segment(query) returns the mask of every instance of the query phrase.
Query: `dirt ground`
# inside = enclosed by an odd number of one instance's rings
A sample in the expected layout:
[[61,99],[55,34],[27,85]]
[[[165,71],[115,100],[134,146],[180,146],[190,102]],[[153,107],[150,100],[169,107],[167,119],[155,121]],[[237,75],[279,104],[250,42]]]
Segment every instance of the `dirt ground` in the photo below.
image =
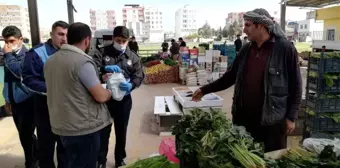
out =
[[[127,144],[126,150],[128,155],[126,161],[131,162],[141,157],[145,157],[158,152],[158,148],[161,141],[164,137],[158,136],[155,118],[153,114],[154,102],[154,96],[171,96],[172,94],[171,87],[180,86],[179,84],[161,84],[159,85],[143,85],[132,93],[133,99],[133,106],[130,119],[128,131]],[[11,117],[0,119],[0,158],[1,168],[24,168],[24,160],[23,151],[19,141],[18,135],[15,126]],[[231,102],[233,93],[233,87],[217,94],[224,99],[225,104],[223,108],[230,115]],[[112,131],[110,139],[110,150],[108,156],[108,162],[107,167],[113,167],[114,163],[114,154],[113,156],[115,140],[114,131]],[[296,144],[297,140],[296,140],[290,144]]]

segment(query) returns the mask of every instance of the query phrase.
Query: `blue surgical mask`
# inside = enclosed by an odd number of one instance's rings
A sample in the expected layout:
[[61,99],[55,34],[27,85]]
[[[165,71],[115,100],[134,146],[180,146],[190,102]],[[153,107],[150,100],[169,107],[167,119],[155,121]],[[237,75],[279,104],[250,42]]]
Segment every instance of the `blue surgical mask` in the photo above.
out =
[[117,49],[119,51],[124,52],[125,51],[127,46],[125,45],[127,44],[121,45],[116,42],[114,42],[114,45],[113,45],[115,49]]

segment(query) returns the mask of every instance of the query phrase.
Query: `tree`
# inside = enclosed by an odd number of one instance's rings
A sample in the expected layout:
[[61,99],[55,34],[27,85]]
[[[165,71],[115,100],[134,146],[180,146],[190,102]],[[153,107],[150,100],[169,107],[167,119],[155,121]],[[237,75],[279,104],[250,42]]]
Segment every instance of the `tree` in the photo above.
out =
[[226,36],[230,38],[234,37],[235,33],[235,29],[233,25],[230,25],[227,31],[228,32],[228,36]]
[[199,38],[199,35],[197,33],[193,33],[195,34],[192,34],[185,36],[185,39],[192,40],[196,38]]
[[213,34],[212,35],[212,30],[209,24],[206,22],[202,27],[198,29],[198,35],[202,36],[204,38],[211,38]]
[[229,35],[229,30],[228,32],[229,27],[227,25],[223,28],[222,33],[223,38],[224,37],[228,37]]

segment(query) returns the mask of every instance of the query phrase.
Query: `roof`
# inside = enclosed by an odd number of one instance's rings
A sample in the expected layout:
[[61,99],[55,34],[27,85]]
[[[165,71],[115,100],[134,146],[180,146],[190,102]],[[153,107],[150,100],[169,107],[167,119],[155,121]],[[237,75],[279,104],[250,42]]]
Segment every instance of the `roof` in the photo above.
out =
[[[287,6],[304,7],[308,7],[319,8],[324,7],[329,5],[340,4],[340,0],[287,0],[287,4],[286,4]],[[283,1],[285,0],[281,0]]]

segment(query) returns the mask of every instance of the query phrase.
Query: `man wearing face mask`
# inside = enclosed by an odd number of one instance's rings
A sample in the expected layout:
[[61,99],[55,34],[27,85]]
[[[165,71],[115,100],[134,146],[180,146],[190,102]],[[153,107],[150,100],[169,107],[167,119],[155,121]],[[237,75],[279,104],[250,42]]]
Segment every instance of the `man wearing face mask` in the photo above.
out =
[[25,57],[25,53],[28,51],[23,44],[23,38],[20,29],[15,26],[8,26],[3,29],[2,34],[5,41],[5,45],[3,49],[4,57],[4,72],[4,79],[5,85],[3,90],[3,94],[6,101],[8,103],[11,105],[13,118],[17,129],[19,133],[20,141],[24,151],[25,157],[25,162],[26,168],[38,168],[37,159],[37,139],[34,133],[35,128],[34,119],[34,109],[32,93],[21,83],[22,75],[22,70],[21,65]]
[[37,131],[39,150],[39,164],[40,168],[55,168],[54,158],[55,145],[57,141],[57,152],[58,168],[63,168],[66,166],[65,155],[64,150],[60,142],[59,137],[52,133],[51,129],[50,120],[48,112],[45,81],[43,69],[45,63],[49,56],[55,53],[62,45],[67,43],[67,38],[66,38],[68,26],[70,26],[66,22],[62,21],[56,21],[52,26],[51,38],[45,43],[40,44],[32,48],[26,55],[23,66],[23,83],[35,94],[34,99],[37,127]]
[[[126,27],[122,26],[118,26],[114,29],[113,36],[113,44],[109,46],[104,47],[97,51],[93,58],[99,68],[102,75],[113,73],[123,73],[127,81],[120,84],[120,89],[126,91],[127,93],[122,101],[118,101],[111,99],[107,103],[108,108],[110,113],[113,118],[116,137],[115,156],[115,161],[116,167],[125,166],[124,159],[126,156],[125,145],[126,147],[126,138],[128,123],[130,115],[130,111],[132,107],[132,99],[130,93],[136,88],[140,86],[144,78],[144,74],[142,68],[139,56],[128,47],[127,46],[129,39],[129,31]],[[100,153],[98,159],[98,168],[105,168],[106,166],[109,140],[112,124],[102,130],[101,135],[101,146]]]
[[111,125],[112,121],[105,102],[111,99],[111,91],[103,88],[99,80],[99,73],[92,58],[87,55],[90,47],[91,34],[91,30],[89,26],[83,23],[72,23],[68,29],[67,38],[69,43],[62,46],[60,50],[51,56],[47,61],[44,67],[44,72],[46,80],[48,106],[52,129],[53,133],[59,135],[62,143],[66,151],[69,168],[95,168],[100,146],[100,130],[109,125]]

